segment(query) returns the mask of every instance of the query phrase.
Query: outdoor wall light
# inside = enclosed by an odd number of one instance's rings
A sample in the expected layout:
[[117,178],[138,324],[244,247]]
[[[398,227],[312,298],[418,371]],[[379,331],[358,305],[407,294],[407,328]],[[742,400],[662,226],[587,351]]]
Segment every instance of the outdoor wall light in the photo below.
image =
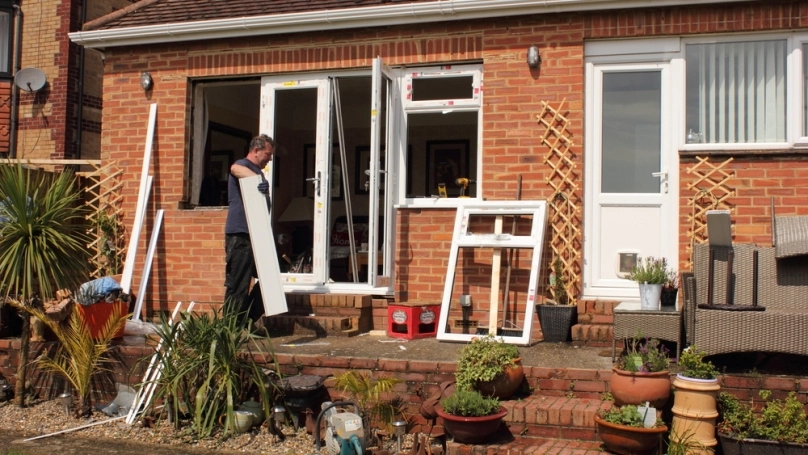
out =
[[541,58],[538,46],[533,45],[528,48],[527,55],[527,62],[529,67],[533,69],[538,68],[541,63]]
[[141,87],[145,90],[149,90],[151,89],[153,85],[153,81],[152,77],[149,72],[142,72],[140,78],[140,83]]

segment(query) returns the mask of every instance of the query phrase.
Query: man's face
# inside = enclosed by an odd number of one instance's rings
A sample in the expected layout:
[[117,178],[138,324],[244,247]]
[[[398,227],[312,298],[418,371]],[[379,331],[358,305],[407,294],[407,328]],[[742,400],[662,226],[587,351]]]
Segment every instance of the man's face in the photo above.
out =
[[256,154],[258,161],[259,167],[263,168],[270,161],[271,161],[274,153],[274,149],[271,145],[267,145],[262,149],[256,150]]

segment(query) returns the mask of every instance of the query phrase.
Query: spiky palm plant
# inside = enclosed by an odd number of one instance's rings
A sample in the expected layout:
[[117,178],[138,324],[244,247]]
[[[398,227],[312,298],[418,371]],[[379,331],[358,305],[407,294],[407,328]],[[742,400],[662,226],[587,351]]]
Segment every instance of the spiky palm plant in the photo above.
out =
[[78,399],[75,417],[90,416],[92,407],[91,396],[91,387],[93,378],[96,374],[111,370],[106,366],[111,360],[108,356],[111,342],[116,334],[122,329],[130,315],[125,313],[119,313],[117,305],[113,310],[112,314],[94,339],[78,305],[74,305],[67,324],[61,324],[47,316],[41,309],[19,304],[18,308],[37,318],[50,328],[60,342],[53,356],[41,355],[34,362],[43,370],[59,374],[72,385]]
[[[86,249],[87,239],[82,223],[84,210],[79,201],[80,192],[72,171],[66,171],[56,175],[24,168],[17,164],[0,165],[0,217],[3,221],[0,225],[0,291],[8,303],[13,301],[25,306],[30,306],[34,296],[51,297],[57,289],[74,288],[88,276],[88,253]],[[20,407],[25,405],[25,387],[28,362],[30,330],[30,319],[24,316],[21,330],[20,360],[18,364],[15,400]]]
[[383,399],[383,394],[390,392],[394,386],[402,382],[401,379],[390,377],[374,379],[369,374],[350,370],[335,378],[334,388],[339,389],[357,404],[362,411],[367,424],[381,424],[387,431],[392,431],[392,423],[398,414],[403,416],[403,404],[399,396],[391,399]]

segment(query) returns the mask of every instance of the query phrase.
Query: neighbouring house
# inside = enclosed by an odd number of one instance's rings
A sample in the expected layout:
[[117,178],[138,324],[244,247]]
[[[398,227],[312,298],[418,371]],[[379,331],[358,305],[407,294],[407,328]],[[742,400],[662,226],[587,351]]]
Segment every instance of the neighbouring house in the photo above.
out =
[[132,4],[131,0],[15,0],[0,1],[0,116],[0,158],[18,158],[37,161],[44,166],[50,160],[96,160],[100,159],[101,127],[101,102],[103,54],[71,42],[67,34],[71,31],[78,30],[84,22],[106,15],[117,9]]
[[[363,328],[385,328],[388,304],[440,304],[443,299],[458,205],[490,201],[549,201],[539,279],[530,284],[530,251],[500,263],[498,249],[462,251],[451,289],[451,322],[445,330],[467,332],[489,320],[488,304],[496,287],[514,325],[524,327],[534,302],[524,297],[537,285],[540,302],[546,295],[550,263],[560,256],[572,296],[578,303],[577,340],[606,341],[614,304],[638,297],[637,285],[624,277],[638,256],[663,256],[687,270],[693,243],[705,240],[705,210],[731,209],[735,242],[771,243],[770,198],[780,214],[808,214],[808,4],[802,1],[470,0],[144,0],[96,19],[69,35],[72,42],[103,54],[103,98],[100,158],[124,169],[124,225],[133,226],[151,106],[157,104],[149,173],[154,177],[143,230],[151,232],[157,208],[166,213],[145,296],[147,314],[173,307],[175,301],[192,301],[215,309],[223,299],[225,187],[229,164],[242,156],[251,137],[264,132],[280,142],[276,158],[264,172],[272,180],[273,222],[283,274],[284,287],[292,314],[341,314],[325,308],[372,307],[373,320]],[[476,226],[490,233],[490,220],[482,216]],[[539,323],[532,323],[533,339],[541,337]],[[137,262],[142,265],[146,244],[142,240]],[[509,220],[494,229],[511,232]]]

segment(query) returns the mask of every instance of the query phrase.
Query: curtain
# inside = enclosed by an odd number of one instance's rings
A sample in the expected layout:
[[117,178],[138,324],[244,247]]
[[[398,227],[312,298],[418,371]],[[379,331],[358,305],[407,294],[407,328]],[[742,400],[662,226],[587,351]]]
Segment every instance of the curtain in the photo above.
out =
[[769,40],[753,42],[732,42],[688,45],[686,49],[687,76],[686,80],[687,114],[687,127],[697,139],[688,142],[728,143],[782,142],[786,140],[786,68],[787,46],[786,40]]
[[196,86],[195,91],[193,113],[194,124],[193,127],[194,134],[191,164],[192,170],[192,180],[191,202],[194,206],[199,205],[200,195],[204,175],[206,142],[208,137],[208,131],[209,119],[205,88],[201,84]]

